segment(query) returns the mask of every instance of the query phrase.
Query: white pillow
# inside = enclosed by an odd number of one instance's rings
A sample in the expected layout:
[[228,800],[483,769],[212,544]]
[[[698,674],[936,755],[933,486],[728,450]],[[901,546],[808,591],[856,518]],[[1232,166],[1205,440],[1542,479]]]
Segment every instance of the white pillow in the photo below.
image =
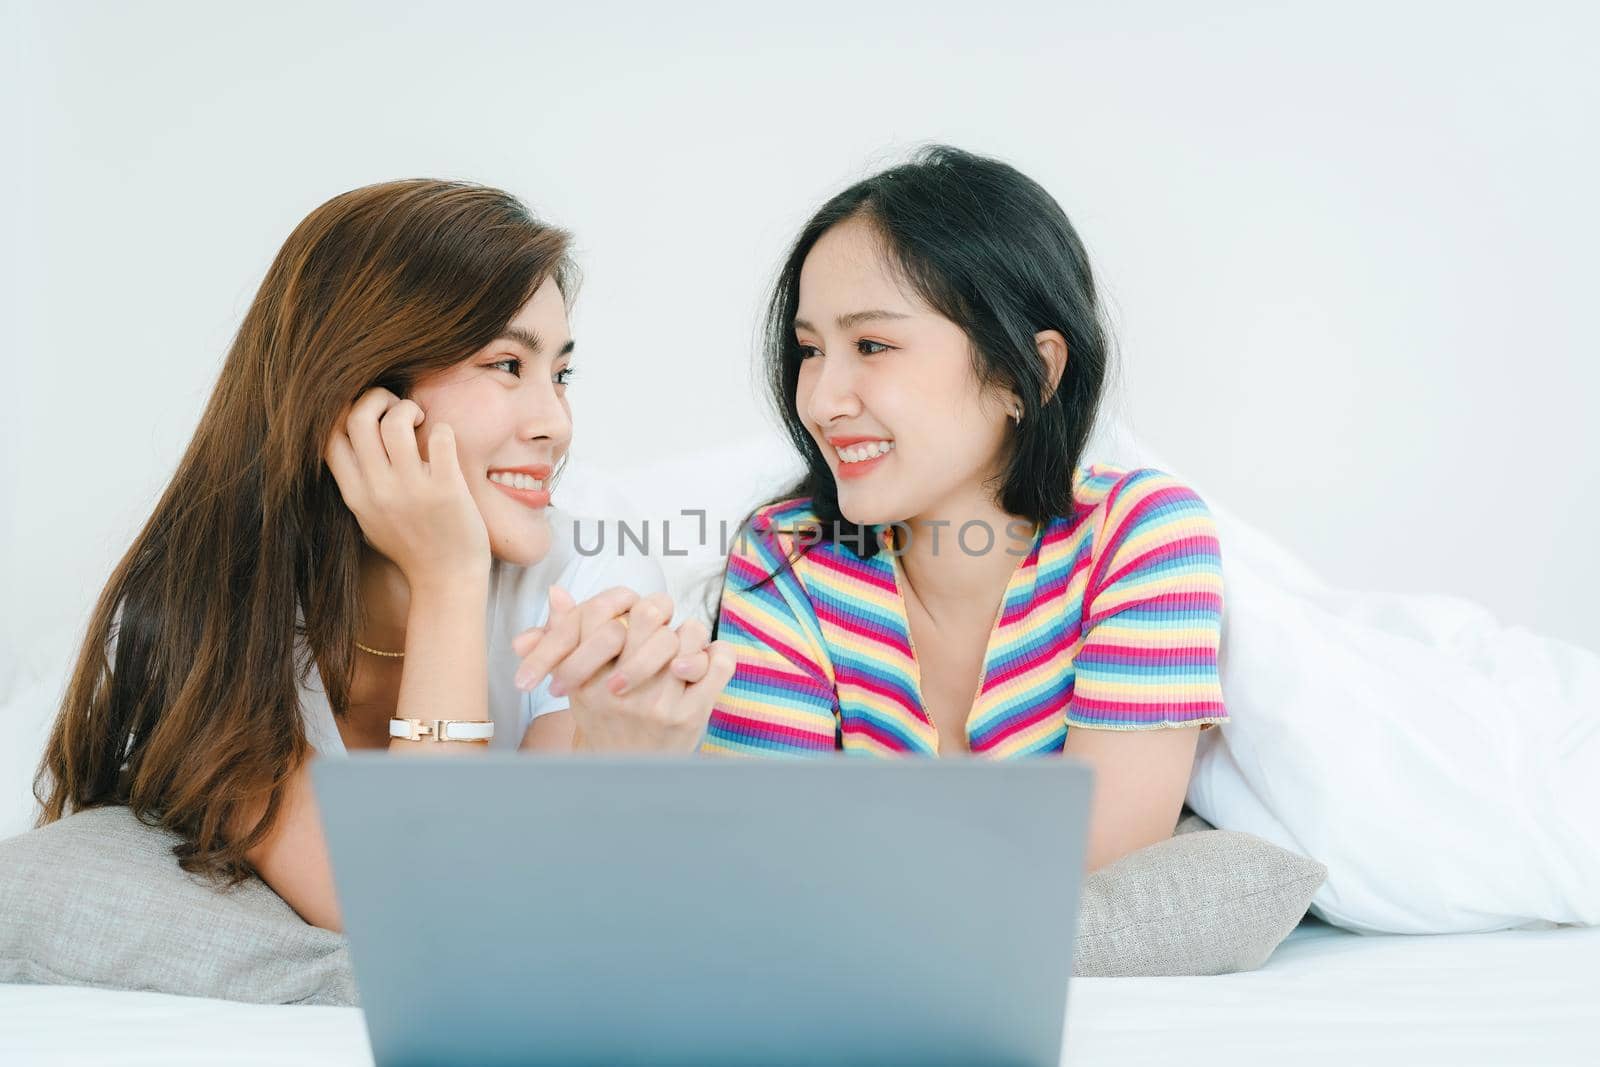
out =
[[1290,590],[1276,584],[1233,546],[1234,522],[1219,522],[1226,587],[1222,679],[1233,722],[1202,737],[1188,802],[1219,827],[1250,832],[1327,864],[1330,873],[1311,909],[1329,922],[1364,932],[1435,933],[1496,930],[1536,921],[1600,923],[1600,840],[1592,813],[1600,809],[1600,656],[1496,622],[1488,612],[1462,599],[1332,590]]
[[1191,482],[1217,518],[1226,588],[1221,680],[1232,722],[1202,735],[1187,802],[1218,828],[1248,832],[1324,863],[1330,870],[1310,909],[1326,921],[1362,932],[1425,933],[1476,932],[1547,923],[1600,924],[1600,746],[1600,654],[1497,622],[1488,610],[1462,598],[1339,590],[1131,437],[1117,463],[1152,465]]

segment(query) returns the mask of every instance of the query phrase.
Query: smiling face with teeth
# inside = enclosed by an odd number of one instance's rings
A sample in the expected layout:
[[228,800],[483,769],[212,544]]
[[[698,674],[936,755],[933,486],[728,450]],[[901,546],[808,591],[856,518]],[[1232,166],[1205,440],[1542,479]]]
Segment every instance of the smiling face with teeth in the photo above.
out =
[[523,566],[539,561],[548,553],[552,535],[544,508],[548,503],[551,472],[570,447],[572,424],[566,393],[573,348],[563,296],[554,279],[546,279],[495,340],[458,365],[418,382],[410,394],[427,416],[416,431],[424,460],[431,423],[446,422],[454,430],[459,463],[486,527],[494,556]]
[[897,279],[874,227],[861,219],[849,219],[824,233],[809,252],[801,269],[795,335],[801,353],[795,406],[834,474],[841,511],[850,521],[864,525],[980,514],[994,495],[985,485],[998,474],[1008,440],[1006,414],[1011,400],[979,387],[970,340],[959,326],[932,309]]

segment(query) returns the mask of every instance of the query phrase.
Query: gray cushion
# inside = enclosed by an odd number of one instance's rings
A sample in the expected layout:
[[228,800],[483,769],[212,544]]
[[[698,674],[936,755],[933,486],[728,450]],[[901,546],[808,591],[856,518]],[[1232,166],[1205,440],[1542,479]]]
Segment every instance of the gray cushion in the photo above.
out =
[[307,924],[262,881],[253,878],[228,891],[182,871],[172,852],[176,836],[141,824],[126,807],[110,807],[83,812],[0,843],[0,982],[86,985],[211,997],[259,1003],[353,1004],[356,995],[342,936]]
[[[180,870],[173,855],[174,835],[139,823],[126,808],[104,808],[78,814],[0,844],[0,981],[84,985],[224,998],[258,1003],[355,1004],[356,992],[343,937],[307,924],[258,878],[226,891]],[[1248,834],[1214,830],[1193,815],[1179,824],[1175,837],[1135,853],[1086,877],[1081,902],[1074,972],[1080,976],[1199,975],[1254,969],[1300,921],[1326,869]]]
[[1326,877],[1326,867],[1246,833],[1214,829],[1192,813],[1178,823],[1174,838],[1148,846],[1090,874],[1083,885],[1073,971],[1080,977],[1210,975],[1258,968],[1303,918],[1313,895]]

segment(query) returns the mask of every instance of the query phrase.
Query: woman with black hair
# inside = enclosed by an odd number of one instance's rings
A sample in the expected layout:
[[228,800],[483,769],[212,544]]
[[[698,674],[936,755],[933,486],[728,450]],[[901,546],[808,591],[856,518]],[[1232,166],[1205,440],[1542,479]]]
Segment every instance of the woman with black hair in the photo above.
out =
[[1162,471],[1080,466],[1106,378],[1108,340],[1087,256],[1069,219],[1045,190],[1008,164],[937,146],[835,195],[804,227],[781,272],[767,313],[767,360],[772,397],[808,470],[800,482],[752,513],[728,560],[715,633],[737,651],[738,667],[714,708],[703,747],[707,753],[1020,756],[1064,754],[1090,762],[1097,778],[1087,853],[1090,870],[1170,835],[1183,802],[1200,729],[1228,721],[1217,674],[1223,597],[1219,549],[1212,518],[1196,494]]

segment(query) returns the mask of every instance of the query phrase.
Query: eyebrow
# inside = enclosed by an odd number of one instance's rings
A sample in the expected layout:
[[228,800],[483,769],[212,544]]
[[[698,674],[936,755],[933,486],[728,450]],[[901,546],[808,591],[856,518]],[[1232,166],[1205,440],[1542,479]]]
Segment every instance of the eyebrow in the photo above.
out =
[[[522,345],[534,354],[538,354],[543,349],[543,340],[537,333],[518,326],[507,326],[494,341],[512,341]],[[575,347],[575,341],[569,339],[557,355],[557,358],[571,354]]]
[[[848,329],[869,321],[909,319],[911,315],[879,309],[872,309],[852,312],[838,316],[836,320],[839,329]],[[796,318],[793,325],[798,330],[817,332],[816,328],[807,320]]]

